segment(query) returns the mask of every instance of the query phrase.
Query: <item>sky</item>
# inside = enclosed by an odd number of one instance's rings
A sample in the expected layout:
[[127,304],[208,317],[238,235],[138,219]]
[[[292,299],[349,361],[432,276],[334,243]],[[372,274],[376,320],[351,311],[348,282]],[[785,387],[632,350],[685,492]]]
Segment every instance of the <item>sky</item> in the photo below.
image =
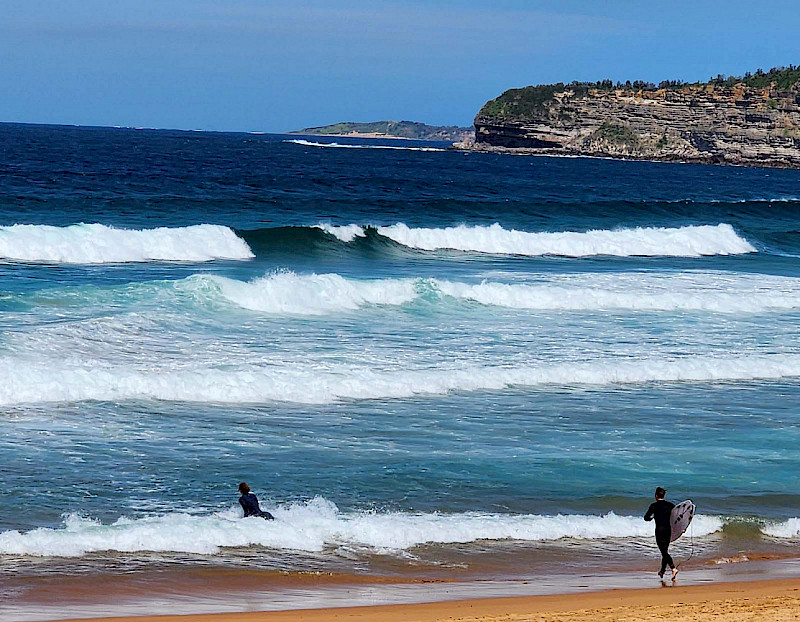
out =
[[0,121],[217,130],[279,132],[342,121],[411,120],[444,125],[469,125],[481,105],[511,87],[577,80],[704,80],[721,73],[737,75],[760,68],[800,63],[800,5],[797,0],[672,0],[668,2],[593,0],[0,0]]

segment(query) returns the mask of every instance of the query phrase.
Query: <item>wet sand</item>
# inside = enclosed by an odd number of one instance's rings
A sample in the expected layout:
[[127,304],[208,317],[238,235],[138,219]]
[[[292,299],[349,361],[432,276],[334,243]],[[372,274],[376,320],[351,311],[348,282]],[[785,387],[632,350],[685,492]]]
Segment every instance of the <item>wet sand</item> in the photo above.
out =
[[[153,620],[237,622],[259,621],[332,620],[523,620],[656,619],[646,607],[691,605],[683,619],[705,620],[720,600],[736,600],[723,607],[744,612],[755,606],[775,614],[787,608],[800,620],[800,558],[764,555],[757,561],[713,563],[709,560],[694,560],[682,568],[676,583],[659,581],[653,570],[595,571],[564,565],[559,573],[535,573],[525,578],[467,578],[456,572],[443,573],[436,578],[410,574],[405,577],[210,567],[166,567],[139,571],[119,568],[113,573],[80,572],[76,567],[70,577],[56,572],[0,580],[0,620],[27,622],[47,620]],[[638,618],[621,618],[621,603],[637,612]],[[610,609],[605,618],[596,613],[597,609]],[[569,611],[572,617],[555,616]],[[595,613],[577,613],[584,609]]]
[[709,585],[669,586],[651,589],[617,590],[578,594],[465,600],[433,603],[286,611],[113,618],[90,618],[110,622],[319,622],[373,621],[398,622],[521,622],[525,621],[548,622],[642,622],[657,621],[692,622],[709,620],[732,621],[780,622],[800,619],[800,578],[779,580],[720,583]]

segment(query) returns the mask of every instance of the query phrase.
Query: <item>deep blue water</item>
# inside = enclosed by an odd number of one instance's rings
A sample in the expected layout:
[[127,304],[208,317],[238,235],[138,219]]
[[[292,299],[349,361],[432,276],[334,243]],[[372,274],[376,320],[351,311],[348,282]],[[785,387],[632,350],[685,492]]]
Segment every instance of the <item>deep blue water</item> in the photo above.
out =
[[[711,542],[745,518],[762,542],[791,546],[798,540],[800,444],[800,171],[582,159],[506,156],[423,150],[445,146],[392,140],[393,149],[321,147],[284,136],[0,124],[0,560],[12,561],[117,551],[136,557],[155,551],[235,559],[255,549],[278,564],[288,550],[354,563],[376,553],[402,560],[437,542],[443,549],[462,543],[638,540],[651,531],[640,519],[655,485],[698,503],[697,535]],[[244,478],[278,519],[274,524],[238,518],[235,488]],[[341,139],[337,143],[370,147],[374,142]]]

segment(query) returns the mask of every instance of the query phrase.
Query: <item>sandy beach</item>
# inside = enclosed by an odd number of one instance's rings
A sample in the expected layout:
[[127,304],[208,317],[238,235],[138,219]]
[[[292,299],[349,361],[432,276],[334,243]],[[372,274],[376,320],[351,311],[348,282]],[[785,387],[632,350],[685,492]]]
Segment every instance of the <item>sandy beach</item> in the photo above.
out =
[[418,604],[288,611],[111,618],[85,618],[81,620],[103,620],[107,622],[299,622],[331,622],[380,620],[390,622],[456,622],[568,622],[611,621],[640,622],[660,620],[679,622],[742,620],[772,622],[796,620],[800,617],[800,579],[777,580],[685,586],[669,586],[651,589],[617,590],[579,594],[505,598],[493,598]]

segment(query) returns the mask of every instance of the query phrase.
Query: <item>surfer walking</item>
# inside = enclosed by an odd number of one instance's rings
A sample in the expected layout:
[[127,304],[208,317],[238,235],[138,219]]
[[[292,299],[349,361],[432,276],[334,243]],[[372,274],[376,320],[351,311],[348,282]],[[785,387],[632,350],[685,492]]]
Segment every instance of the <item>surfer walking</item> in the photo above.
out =
[[238,489],[241,494],[239,502],[244,511],[244,517],[254,516],[261,517],[267,520],[274,520],[274,517],[268,512],[261,509],[257,498],[254,494],[250,492],[250,488],[246,482],[241,482],[238,487]]
[[662,556],[661,567],[658,574],[660,578],[663,578],[667,565],[672,569],[672,579],[675,579],[678,571],[668,551],[672,536],[670,521],[671,512],[675,505],[665,499],[666,490],[660,486],[655,489],[655,500],[649,507],[644,517],[645,522],[655,519],[655,539]]

